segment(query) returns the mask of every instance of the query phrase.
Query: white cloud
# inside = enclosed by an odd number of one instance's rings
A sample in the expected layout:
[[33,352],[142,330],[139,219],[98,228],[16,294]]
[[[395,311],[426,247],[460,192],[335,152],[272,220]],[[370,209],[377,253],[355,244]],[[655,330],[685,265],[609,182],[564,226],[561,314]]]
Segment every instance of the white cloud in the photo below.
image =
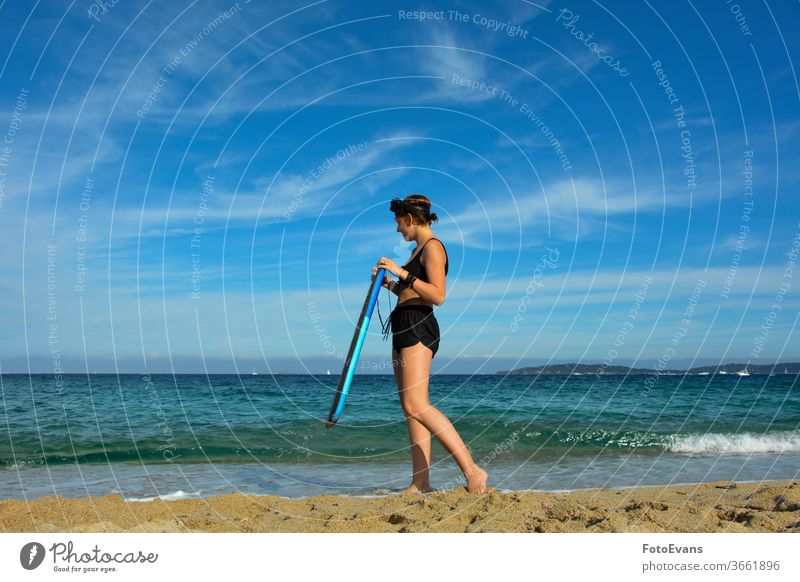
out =
[[[441,230],[447,232],[449,239],[462,241],[465,246],[488,249],[493,248],[509,248],[506,235],[511,235],[514,242],[518,234],[530,234],[530,228],[537,227],[543,240],[547,235],[545,225],[550,225],[552,238],[573,240],[582,234],[588,234],[588,226],[601,224],[606,228],[615,229],[614,225],[608,223],[613,217],[645,212],[660,212],[665,202],[664,196],[653,189],[628,189],[623,181],[615,179],[604,182],[583,178],[571,180],[562,180],[544,185],[541,193],[533,192],[530,186],[522,193],[487,194],[479,200],[450,202],[454,210]],[[675,197],[668,197],[666,201],[670,206],[677,205]]]

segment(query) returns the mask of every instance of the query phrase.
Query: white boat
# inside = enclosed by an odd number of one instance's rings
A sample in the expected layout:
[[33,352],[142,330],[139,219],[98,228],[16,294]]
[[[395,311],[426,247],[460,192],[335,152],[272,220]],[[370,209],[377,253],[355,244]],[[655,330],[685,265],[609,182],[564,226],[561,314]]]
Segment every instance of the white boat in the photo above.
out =
[[737,375],[742,376],[748,376],[752,375],[748,372],[746,366],[745,369],[736,372]]
[[326,374],[326,375],[330,375],[331,373],[329,369],[327,369]]
[[700,372],[696,375],[708,375],[711,373],[707,371],[703,371],[705,372]]
[[728,374],[728,372],[724,370],[720,370],[719,373],[719,374],[724,375]]
[[253,368],[251,372],[251,375],[254,376],[258,375],[254,368]]

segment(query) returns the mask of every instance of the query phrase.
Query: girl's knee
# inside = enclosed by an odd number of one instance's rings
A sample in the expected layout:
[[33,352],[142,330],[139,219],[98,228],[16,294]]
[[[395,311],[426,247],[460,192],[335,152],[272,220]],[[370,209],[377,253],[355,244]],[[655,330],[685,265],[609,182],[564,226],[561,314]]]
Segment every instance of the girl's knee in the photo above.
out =
[[407,398],[403,399],[402,406],[404,414],[408,417],[412,417],[418,419],[426,410],[430,409],[431,405],[429,402]]

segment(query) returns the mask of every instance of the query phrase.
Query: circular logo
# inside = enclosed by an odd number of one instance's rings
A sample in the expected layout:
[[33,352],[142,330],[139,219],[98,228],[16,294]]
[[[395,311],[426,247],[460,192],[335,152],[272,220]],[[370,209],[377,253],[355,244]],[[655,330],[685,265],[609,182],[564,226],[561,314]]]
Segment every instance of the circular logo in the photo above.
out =
[[43,545],[37,542],[30,542],[23,546],[20,552],[20,562],[23,568],[27,570],[32,570],[38,567],[43,561],[45,557],[45,549]]

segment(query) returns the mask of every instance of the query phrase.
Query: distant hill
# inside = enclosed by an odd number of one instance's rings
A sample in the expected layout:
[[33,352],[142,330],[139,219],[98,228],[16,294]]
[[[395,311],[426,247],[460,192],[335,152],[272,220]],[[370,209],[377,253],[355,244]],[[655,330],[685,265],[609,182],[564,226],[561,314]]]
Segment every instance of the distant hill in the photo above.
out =
[[668,369],[660,370],[648,368],[633,368],[626,366],[604,366],[600,364],[586,364],[568,363],[566,364],[552,364],[499,371],[495,374],[514,375],[646,375],[658,374],[677,375],[712,375],[716,374],[727,375],[735,375],[740,372],[744,371],[751,375],[790,374],[795,375],[800,373],[800,363],[789,363],[756,365],[740,363],[730,363],[717,366],[708,366],[696,367],[685,370]]

